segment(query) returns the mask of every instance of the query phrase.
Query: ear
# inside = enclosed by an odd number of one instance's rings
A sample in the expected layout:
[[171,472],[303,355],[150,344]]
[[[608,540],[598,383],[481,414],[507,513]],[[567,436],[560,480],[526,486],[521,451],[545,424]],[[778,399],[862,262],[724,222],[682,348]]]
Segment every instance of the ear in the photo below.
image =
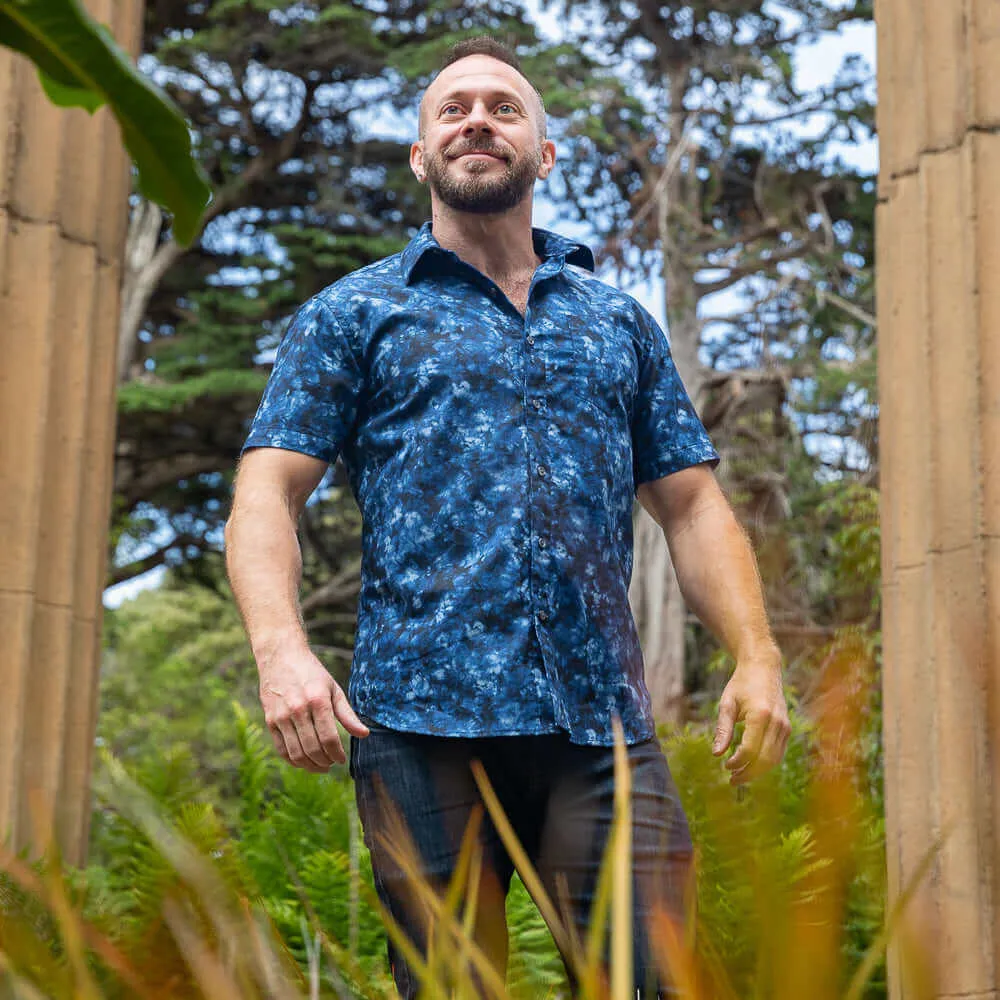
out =
[[411,169],[418,180],[422,183],[426,177],[423,161],[423,142],[419,141],[411,144],[409,161]]
[[542,162],[539,167],[537,178],[545,180],[554,168],[556,159],[556,148],[554,143],[550,140],[545,140],[542,145]]

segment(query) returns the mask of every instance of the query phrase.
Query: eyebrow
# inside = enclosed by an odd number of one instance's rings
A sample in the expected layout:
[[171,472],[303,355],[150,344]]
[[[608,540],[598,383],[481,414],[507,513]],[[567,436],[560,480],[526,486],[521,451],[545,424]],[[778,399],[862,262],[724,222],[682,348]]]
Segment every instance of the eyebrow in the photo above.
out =
[[[488,92],[487,97],[495,99],[501,97],[507,100],[517,103],[519,107],[525,107],[525,101],[514,91],[507,89],[495,89]],[[436,104],[436,109],[439,110],[446,104],[458,98],[466,98],[471,91],[460,89],[451,91],[439,100]]]

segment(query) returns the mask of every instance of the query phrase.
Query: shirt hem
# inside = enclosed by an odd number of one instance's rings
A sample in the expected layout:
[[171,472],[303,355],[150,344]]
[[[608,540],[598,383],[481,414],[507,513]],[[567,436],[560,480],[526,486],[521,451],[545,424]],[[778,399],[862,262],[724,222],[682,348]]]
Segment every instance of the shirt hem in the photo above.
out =
[[637,475],[634,486],[636,491],[641,484],[655,480],[696,465],[708,463],[714,468],[720,464],[720,457],[717,451],[712,447],[705,448],[701,445],[687,448],[651,463],[647,463],[641,473]]
[[[479,729],[472,731],[459,725],[448,727],[421,727],[419,722],[392,719],[391,715],[366,707],[354,706],[356,713],[387,729],[417,735],[456,739],[485,739],[489,738],[546,735],[566,735],[572,745],[610,747],[614,745],[614,736],[588,738],[577,735],[556,723],[549,724],[543,723],[521,726],[514,729],[502,728]],[[649,726],[637,734],[631,733],[625,737],[625,744],[631,746],[656,737],[655,726]]]

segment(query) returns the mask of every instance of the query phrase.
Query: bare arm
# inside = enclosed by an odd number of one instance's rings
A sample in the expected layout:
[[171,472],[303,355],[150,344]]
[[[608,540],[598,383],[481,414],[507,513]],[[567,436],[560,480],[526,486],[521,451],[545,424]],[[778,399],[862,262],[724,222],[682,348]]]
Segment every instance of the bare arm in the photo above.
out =
[[298,603],[302,564],[296,526],[306,501],[324,474],[326,462],[283,449],[261,448],[246,452],[238,472],[232,510],[225,527],[226,562],[229,579],[248,634],[260,677],[260,694],[267,724],[279,753],[293,765],[320,772],[346,759],[336,725],[336,718],[354,735],[363,736],[369,732],[349,706],[344,692],[310,650]]
[[721,698],[718,727],[712,751],[721,755],[730,744],[736,722],[745,721],[747,726],[739,748],[725,764],[731,770],[733,783],[743,783],[781,761],[790,729],[781,680],[781,655],[769,628],[761,583],[752,547],[708,465],[699,465],[639,486],[636,496],[664,530],[684,600],[704,624],[721,640],[738,664]]

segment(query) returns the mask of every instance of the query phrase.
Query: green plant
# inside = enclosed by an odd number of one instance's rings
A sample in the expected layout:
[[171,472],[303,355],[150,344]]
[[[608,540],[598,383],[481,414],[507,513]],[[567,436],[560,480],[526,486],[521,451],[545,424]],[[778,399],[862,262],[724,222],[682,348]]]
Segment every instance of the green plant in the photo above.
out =
[[106,26],[97,24],[77,0],[0,0],[0,43],[28,57],[35,65],[48,98],[61,107],[80,107],[92,113],[106,103],[119,122],[124,142],[138,170],[139,189],[149,198],[169,209],[174,215],[173,226],[179,242],[190,246],[200,229],[201,218],[211,196],[211,187],[191,152],[191,139],[186,121],[171,100],[133,65]]

